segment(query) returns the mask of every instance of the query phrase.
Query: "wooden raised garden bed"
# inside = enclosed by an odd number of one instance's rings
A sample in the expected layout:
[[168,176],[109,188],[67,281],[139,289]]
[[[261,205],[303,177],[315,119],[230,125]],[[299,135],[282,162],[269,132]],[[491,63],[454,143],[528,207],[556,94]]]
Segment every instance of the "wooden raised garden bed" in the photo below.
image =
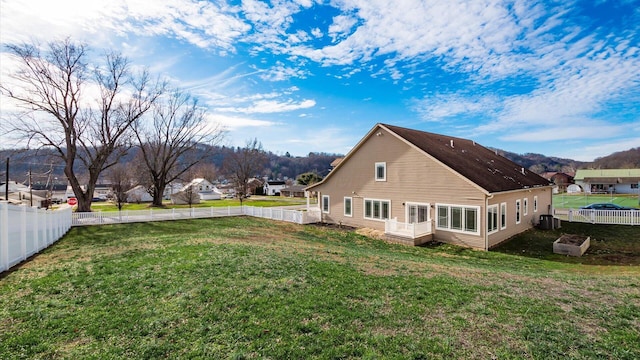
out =
[[559,254],[579,257],[583,255],[586,251],[590,245],[590,237],[588,236],[565,234],[556,240],[553,244],[553,252]]

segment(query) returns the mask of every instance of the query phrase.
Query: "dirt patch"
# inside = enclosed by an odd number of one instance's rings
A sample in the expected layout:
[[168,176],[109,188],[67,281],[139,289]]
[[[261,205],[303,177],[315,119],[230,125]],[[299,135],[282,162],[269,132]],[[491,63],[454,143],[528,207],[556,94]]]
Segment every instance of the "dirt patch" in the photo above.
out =
[[558,244],[559,243],[578,246],[582,245],[586,239],[589,237],[581,235],[565,234],[566,235],[562,235],[558,240]]
[[361,235],[380,240],[384,240],[385,236],[384,231],[372,229],[370,228],[361,228],[354,231],[358,234]]

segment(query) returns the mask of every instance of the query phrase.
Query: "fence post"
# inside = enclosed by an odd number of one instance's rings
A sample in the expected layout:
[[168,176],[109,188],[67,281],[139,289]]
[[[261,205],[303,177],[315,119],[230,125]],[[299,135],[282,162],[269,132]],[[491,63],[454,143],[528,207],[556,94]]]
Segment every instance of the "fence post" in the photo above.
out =
[[0,272],[8,269],[9,258],[8,249],[8,241],[9,235],[8,226],[9,222],[8,207],[9,206],[8,201],[0,201]]
[[27,227],[26,222],[27,215],[26,211],[27,207],[26,204],[22,204],[18,206],[22,207],[21,208],[20,215],[20,243],[21,259],[23,262],[26,258],[26,231]]
[[32,216],[34,222],[32,227],[34,230],[34,235],[32,241],[33,248],[33,252],[36,253],[39,251],[40,227],[40,218],[41,214],[39,209],[37,206],[33,206],[32,208],[35,213],[35,216]]

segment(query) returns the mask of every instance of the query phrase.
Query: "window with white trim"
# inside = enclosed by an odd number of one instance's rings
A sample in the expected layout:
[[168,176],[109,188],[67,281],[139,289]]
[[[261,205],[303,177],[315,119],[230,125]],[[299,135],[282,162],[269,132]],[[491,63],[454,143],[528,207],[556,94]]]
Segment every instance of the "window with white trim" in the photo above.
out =
[[364,199],[364,218],[372,220],[385,220],[390,218],[390,200]]
[[492,205],[488,206],[487,211],[487,231],[488,233],[492,233],[498,231],[498,205],[496,204],[497,205]]
[[350,217],[352,216],[352,198],[350,197],[345,197],[344,200],[344,215]]
[[536,196],[534,196],[533,201],[533,210],[535,214],[538,210],[538,197]]
[[501,229],[506,229],[507,225],[507,203],[503,202],[500,206],[500,217],[501,221],[500,226]]
[[436,227],[441,230],[445,230],[457,232],[470,233],[477,235],[479,235],[479,230],[478,226],[479,220],[479,207],[475,206],[449,205],[450,204],[436,204],[436,212],[437,216]]
[[528,198],[524,198],[523,203],[523,214],[524,216],[528,215]]
[[378,181],[386,181],[386,162],[376,162],[375,165],[375,180]]
[[519,224],[521,221],[521,201],[522,200],[518,199],[515,204],[516,208],[516,224]]
[[406,210],[407,212],[406,217],[409,223],[420,223],[425,222],[430,220],[430,216],[429,211],[430,205],[422,203],[406,203]]
[[330,209],[330,199],[329,195],[323,195],[322,198],[322,211],[325,213],[329,213]]

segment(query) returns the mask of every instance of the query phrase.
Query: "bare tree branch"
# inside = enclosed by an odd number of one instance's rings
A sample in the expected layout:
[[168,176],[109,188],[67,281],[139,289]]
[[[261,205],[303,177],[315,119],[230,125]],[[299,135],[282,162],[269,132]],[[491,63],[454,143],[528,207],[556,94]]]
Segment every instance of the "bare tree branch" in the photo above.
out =
[[149,185],[152,192],[154,206],[162,206],[162,198],[166,186],[177,179],[194,166],[210,155],[210,149],[222,139],[224,133],[219,126],[207,123],[205,110],[197,105],[197,100],[189,95],[178,90],[173,90],[154,105],[152,121],[136,123],[134,129],[148,174]]
[[[24,111],[8,122],[8,130],[26,140],[28,146],[53,147],[65,164],[65,174],[78,200],[78,211],[90,211],[95,186],[102,171],[116,164],[130,145],[130,129],[151,107],[164,90],[164,84],[150,81],[147,71],[137,75],[131,74],[127,59],[116,53],[107,53],[101,67],[88,65],[88,49],[86,45],[74,43],[70,39],[50,43],[42,53],[37,44],[12,45],[8,47],[10,53],[20,61],[20,68],[10,76],[11,83],[0,83],[0,91],[19,105]],[[81,184],[79,173],[87,172],[88,178],[86,184]]]

